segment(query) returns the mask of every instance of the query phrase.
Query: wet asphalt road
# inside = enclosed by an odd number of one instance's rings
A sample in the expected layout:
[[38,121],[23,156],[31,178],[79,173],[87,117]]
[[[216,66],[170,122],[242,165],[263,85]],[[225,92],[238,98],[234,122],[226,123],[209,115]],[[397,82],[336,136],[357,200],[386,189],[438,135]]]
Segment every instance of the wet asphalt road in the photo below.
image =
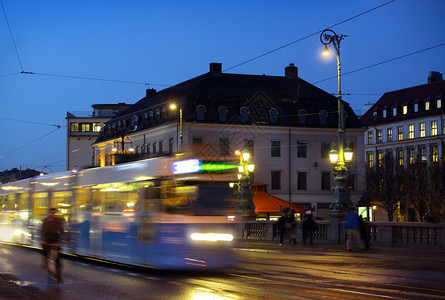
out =
[[316,245],[309,247],[287,245],[283,246],[269,242],[244,241],[239,243],[234,251],[239,260],[238,267],[218,272],[172,273],[121,267],[68,259],[64,259],[64,284],[58,288],[48,287],[46,280],[46,271],[40,268],[41,255],[34,251],[0,244],[0,299],[187,299],[377,299],[445,299],[445,252],[378,248],[350,253],[344,250],[344,246],[332,245]]

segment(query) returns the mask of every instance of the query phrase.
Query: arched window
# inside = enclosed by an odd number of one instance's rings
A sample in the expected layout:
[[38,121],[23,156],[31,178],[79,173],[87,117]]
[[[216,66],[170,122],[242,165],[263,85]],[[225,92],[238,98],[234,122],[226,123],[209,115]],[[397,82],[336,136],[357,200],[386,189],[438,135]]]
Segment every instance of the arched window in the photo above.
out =
[[167,109],[168,108],[164,107],[162,109],[162,120],[165,121],[167,117]]
[[111,131],[112,135],[115,135],[117,133],[116,130],[116,125],[114,122],[112,125],[112,133]]
[[307,111],[303,109],[302,109],[298,111],[298,119],[300,124],[304,124],[306,123]]
[[319,113],[319,117],[320,123],[321,125],[325,125],[327,124],[328,112],[324,110],[321,110]]
[[269,115],[271,124],[272,123],[277,123],[278,111],[276,108],[273,108],[269,110]]
[[154,115],[153,111],[150,111],[149,116],[149,124],[152,125],[154,124]]
[[147,122],[149,122],[148,115],[149,114],[145,113],[143,115],[143,127],[147,127],[149,123]]
[[199,105],[196,107],[197,119],[199,121],[203,121],[205,120],[206,108],[204,105]]
[[241,121],[243,122],[247,122],[248,120],[249,113],[249,109],[247,107],[243,107],[240,109],[240,113]]
[[119,134],[122,130],[122,125],[120,120],[119,122],[118,120],[116,129]]
[[227,120],[227,115],[228,111],[227,107],[223,106],[221,106],[218,108],[219,120],[219,121],[224,122],[228,121]]
[[122,125],[121,129],[122,127],[122,132],[125,132],[127,128],[127,121],[126,120],[122,120]]
[[131,131],[133,131],[137,130],[138,126],[138,120],[139,120],[137,116],[138,115],[134,115],[132,118],[131,123]]
[[161,114],[159,109],[157,109],[155,113],[155,123],[159,123],[160,121]]

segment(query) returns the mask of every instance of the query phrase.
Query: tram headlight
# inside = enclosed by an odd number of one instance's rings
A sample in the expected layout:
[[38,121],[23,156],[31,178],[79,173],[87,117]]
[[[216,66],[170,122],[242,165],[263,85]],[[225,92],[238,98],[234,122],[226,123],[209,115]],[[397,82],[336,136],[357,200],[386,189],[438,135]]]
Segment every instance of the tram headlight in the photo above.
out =
[[233,240],[233,236],[232,234],[214,233],[192,233],[190,236],[191,239],[195,241],[208,241],[212,242],[223,241],[231,241]]

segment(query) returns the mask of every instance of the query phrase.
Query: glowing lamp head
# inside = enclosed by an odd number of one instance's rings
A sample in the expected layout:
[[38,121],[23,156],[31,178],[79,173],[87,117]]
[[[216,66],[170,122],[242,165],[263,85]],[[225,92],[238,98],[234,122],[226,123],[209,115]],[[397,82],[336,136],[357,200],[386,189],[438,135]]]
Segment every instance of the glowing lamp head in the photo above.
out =
[[344,158],[346,163],[350,163],[351,162],[353,157],[353,153],[352,149],[348,147],[348,148],[345,149],[344,154]]
[[240,180],[242,178],[242,174],[237,174],[237,178]]
[[244,160],[248,161],[250,158],[250,153],[246,150],[245,149],[242,153],[243,160]]
[[237,156],[241,155],[241,152],[238,148],[235,152],[236,157]]
[[173,103],[169,106],[171,108],[169,109],[175,110],[177,106],[175,105],[177,104]]
[[330,56],[331,54],[331,53],[328,47],[327,46],[326,44],[321,54],[326,57]]
[[249,172],[253,172],[255,167],[255,165],[253,164],[248,164],[247,167]]
[[239,173],[243,173],[244,171],[244,165],[240,164],[239,166],[238,164],[238,169]]
[[329,159],[330,157],[331,164],[335,165],[337,163],[338,159],[338,152],[334,149],[332,149],[329,153]]
[[235,184],[233,183],[235,182],[230,182],[229,185],[230,188],[233,188]]

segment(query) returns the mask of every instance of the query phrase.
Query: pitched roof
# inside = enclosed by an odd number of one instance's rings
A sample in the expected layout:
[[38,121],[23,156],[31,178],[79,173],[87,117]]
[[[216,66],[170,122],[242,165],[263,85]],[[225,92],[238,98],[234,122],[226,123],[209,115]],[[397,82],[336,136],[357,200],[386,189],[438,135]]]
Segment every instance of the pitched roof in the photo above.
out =
[[[148,124],[142,123],[143,115],[158,109],[166,109],[171,102],[180,103],[183,111],[183,122],[246,124],[255,124],[275,126],[310,127],[320,127],[337,128],[337,98],[298,77],[234,74],[210,72],[201,75],[160,91],[149,94],[108,122],[105,129],[96,142],[115,138],[130,132],[128,124],[126,124],[126,131],[113,134],[107,132],[110,125],[119,121],[130,122],[131,118],[136,115],[139,121],[138,131],[152,127],[159,126],[162,122]],[[348,103],[344,102],[347,116],[346,128],[361,128],[362,125]],[[218,108],[222,106],[228,107],[227,122],[219,122]],[[202,121],[197,120],[196,107],[203,104],[206,109],[206,119]],[[249,122],[240,122],[240,109],[245,106],[249,107]],[[270,122],[268,111],[273,108],[277,109],[279,119],[275,122]],[[163,122],[175,122],[178,116],[166,111],[169,116],[165,117]],[[321,124],[319,113],[325,110],[327,119],[325,124]],[[306,112],[305,120],[299,120],[298,113]]]
[[[445,113],[445,102],[438,108],[434,100],[443,99],[445,95],[445,80],[441,80],[439,81],[425,84],[385,93],[360,119],[363,125],[367,126],[390,123],[402,121],[410,119],[426,117]],[[426,101],[430,101],[430,109],[426,110],[424,104]],[[402,109],[403,106],[407,106],[408,110],[406,114],[403,114]],[[392,108],[397,108],[397,114],[393,117],[392,112]],[[418,111],[414,112],[414,105],[418,104]],[[387,109],[386,117],[383,117],[383,110]]]

